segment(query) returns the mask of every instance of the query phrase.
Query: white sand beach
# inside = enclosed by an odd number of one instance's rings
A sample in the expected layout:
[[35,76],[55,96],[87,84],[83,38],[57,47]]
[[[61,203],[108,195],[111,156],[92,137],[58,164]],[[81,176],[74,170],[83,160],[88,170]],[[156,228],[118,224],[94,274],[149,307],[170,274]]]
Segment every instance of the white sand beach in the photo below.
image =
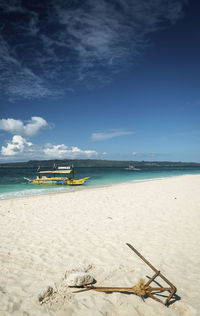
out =
[[[122,184],[108,187],[88,189],[73,192],[35,196],[5,200],[0,201],[0,315],[38,316],[42,315],[93,316],[187,316],[200,315],[200,175],[183,176],[143,182]],[[94,277],[98,286],[133,286],[142,278],[151,277],[153,272],[125,243],[131,244],[164,275],[177,287],[176,300],[168,308],[150,298],[143,300],[134,294],[114,293],[107,294],[91,290],[79,293],[73,293],[76,289],[68,287],[66,283],[66,277],[73,271],[86,271]],[[38,299],[38,295],[44,292],[49,285],[54,289],[52,295],[41,305]],[[158,278],[159,283],[163,284],[162,280]]]

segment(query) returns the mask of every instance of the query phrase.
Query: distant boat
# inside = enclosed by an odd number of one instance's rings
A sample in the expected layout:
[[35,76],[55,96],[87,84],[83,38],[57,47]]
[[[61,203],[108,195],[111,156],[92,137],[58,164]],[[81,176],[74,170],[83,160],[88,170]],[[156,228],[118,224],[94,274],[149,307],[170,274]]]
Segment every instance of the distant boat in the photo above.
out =
[[134,171],[140,171],[141,169],[134,167],[136,166],[130,165],[128,167],[124,168],[125,170]]

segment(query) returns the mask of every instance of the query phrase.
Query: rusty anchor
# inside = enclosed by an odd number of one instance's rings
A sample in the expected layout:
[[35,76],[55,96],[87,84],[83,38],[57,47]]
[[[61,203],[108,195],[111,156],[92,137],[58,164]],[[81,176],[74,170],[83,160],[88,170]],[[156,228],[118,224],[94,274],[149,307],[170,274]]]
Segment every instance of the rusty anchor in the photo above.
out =
[[[148,281],[147,283],[144,283],[144,280],[140,280],[138,284],[134,286],[130,287],[103,287],[90,285],[86,285],[84,286],[85,290],[92,290],[109,293],[110,292],[116,292],[133,293],[143,298],[147,296],[165,305],[165,306],[169,306],[171,300],[175,294],[177,290],[175,286],[158,270],[134,248],[131,244],[127,243],[127,246],[129,246],[131,250],[132,250],[151,268],[155,273]],[[151,287],[150,284],[158,277],[159,277],[168,284],[168,287],[162,287],[159,283],[155,282],[160,286],[156,287]],[[165,299],[165,303],[154,295],[168,290],[169,294],[166,300]]]

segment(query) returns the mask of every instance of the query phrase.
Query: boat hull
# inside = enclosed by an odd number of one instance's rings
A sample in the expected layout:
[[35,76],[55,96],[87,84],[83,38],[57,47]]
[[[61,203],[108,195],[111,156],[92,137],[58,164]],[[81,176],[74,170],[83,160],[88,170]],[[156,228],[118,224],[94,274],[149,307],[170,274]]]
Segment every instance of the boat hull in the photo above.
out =
[[84,184],[87,179],[89,179],[89,177],[84,177],[86,178],[78,179],[70,179],[66,181],[67,183],[65,184],[72,186],[76,186]]
[[60,178],[56,179],[55,177],[54,179],[48,178],[50,179],[38,178],[34,179],[24,178],[26,180],[30,183],[34,184],[47,185],[65,185],[76,186],[84,184],[87,179],[89,179],[89,177],[86,177],[81,179],[77,179],[71,178],[72,179],[66,178],[67,179]]

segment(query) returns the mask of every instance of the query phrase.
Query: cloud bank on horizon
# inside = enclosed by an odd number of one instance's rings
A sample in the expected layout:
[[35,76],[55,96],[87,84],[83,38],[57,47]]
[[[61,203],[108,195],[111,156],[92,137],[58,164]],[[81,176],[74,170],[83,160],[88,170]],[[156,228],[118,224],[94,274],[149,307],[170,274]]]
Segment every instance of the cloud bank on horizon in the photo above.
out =
[[148,44],[149,35],[168,25],[175,23],[181,18],[186,0],[153,0],[149,1],[143,0],[86,0],[82,1],[78,0],[67,1],[61,0],[26,1],[14,0],[0,0],[0,16],[2,25],[0,31],[0,69],[1,73],[0,84],[0,91],[10,99],[23,98],[32,98],[49,97],[61,95],[81,85],[89,87],[100,84],[105,84],[111,81],[116,73],[120,72],[137,62],[139,56]]
[[9,160],[13,160],[17,159],[19,160],[36,159],[63,159],[88,158],[95,157],[99,154],[94,150],[83,150],[75,146],[68,147],[64,144],[54,145],[50,143],[47,143],[43,145],[36,145],[31,142],[27,139],[35,136],[43,129],[52,127],[52,124],[47,123],[47,121],[40,117],[32,117],[29,121],[24,123],[22,120],[18,120],[9,118],[0,120],[0,130],[11,134],[15,134],[6,144],[1,147],[0,156],[0,161],[5,159]]
[[[30,141],[30,139],[39,134],[42,130],[47,129],[53,128],[55,125],[48,123],[44,118],[33,116],[29,121],[23,122],[22,120],[9,118],[5,119],[0,119],[0,131],[15,135],[3,145],[0,150],[0,161],[4,161],[5,159],[10,160],[45,159],[64,159],[87,158],[95,158],[104,157],[108,154],[105,152],[100,154],[95,150],[85,150],[81,149],[76,146],[72,146],[70,147],[64,144],[56,144],[46,143],[42,145],[37,145]],[[136,133],[132,131],[128,131],[120,129],[114,129],[110,130],[92,133],[91,138],[92,141],[103,141],[122,136],[125,136],[134,134]]]

